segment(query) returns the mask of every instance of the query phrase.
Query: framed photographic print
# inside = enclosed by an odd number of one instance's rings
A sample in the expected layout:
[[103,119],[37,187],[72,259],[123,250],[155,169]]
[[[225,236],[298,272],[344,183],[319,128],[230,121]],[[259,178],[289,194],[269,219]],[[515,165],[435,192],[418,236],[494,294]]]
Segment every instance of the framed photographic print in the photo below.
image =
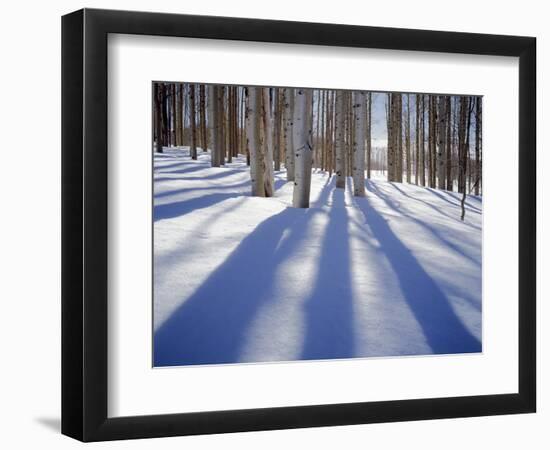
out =
[[536,42],[534,38],[310,23],[83,9],[62,18],[63,185],[62,433],[84,441],[153,437],[534,412],[536,403],[535,230]]

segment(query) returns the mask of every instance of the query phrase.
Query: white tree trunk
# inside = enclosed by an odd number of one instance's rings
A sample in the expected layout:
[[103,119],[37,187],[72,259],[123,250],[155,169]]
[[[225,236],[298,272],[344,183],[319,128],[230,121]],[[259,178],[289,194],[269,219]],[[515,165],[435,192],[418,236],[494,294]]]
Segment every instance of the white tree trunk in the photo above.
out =
[[446,101],[445,96],[439,96],[438,119],[438,128],[437,151],[437,187],[440,189],[445,189],[446,185],[445,179],[446,167],[446,152],[445,148],[446,140]]
[[[191,139],[190,154],[192,159],[195,160],[197,159],[196,130],[196,111],[195,92],[195,88],[194,84],[189,84],[189,93],[190,123]],[[178,128],[178,135],[180,131]],[[178,136],[178,141],[180,138]]]
[[270,88],[262,88],[262,112],[264,135],[263,146],[265,150],[264,171],[264,188],[266,197],[272,197],[274,194],[274,183],[273,160],[273,152],[274,148],[273,143],[273,119],[270,101]]
[[344,92],[340,90],[336,91],[335,130],[335,162],[336,184],[336,188],[345,188],[345,144],[344,140],[345,136],[344,119],[345,119],[344,98]]
[[284,113],[285,121],[284,125],[285,139],[285,165],[287,173],[287,181],[294,181],[295,169],[293,135],[293,123],[294,101],[294,89],[286,88],[284,90]]
[[211,85],[207,87],[208,93],[208,124],[211,131],[211,143],[210,147],[211,155],[210,153],[212,167],[219,166],[218,161],[216,154],[218,146],[217,137],[218,136],[217,131],[217,97],[216,86]]
[[293,206],[300,208],[309,208],[309,202],[311,181],[312,159],[312,89],[297,89],[295,99],[294,124],[293,140],[295,145],[295,177],[293,195]]
[[217,166],[224,165],[225,163],[226,144],[225,119],[225,86],[220,85],[216,87],[217,91],[217,131],[218,135],[217,140],[216,162]]
[[262,88],[248,87],[247,121],[246,125],[247,143],[250,154],[251,193],[252,196],[265,197],[264,175],[264,162],[263,155],[260,143],[259,129],[258,124],[260,93],[257,91]]
[[355,127],[353,147],[353,168],[352,172],[353,178],[354,196],[365,197],[365,136],[366,114],[366,93],[359,91],[353,92],[353,116]]
[[367,114],[366,137],[366,142],[367,164],[366,162],[367,168],[367,178],[371,178],[371,171],[372,163],[371,159],[372,157],[371,153],[372,153],[371,148],[372,144],[371,135],[372,111],[372,94],[370,91],[367,95]]

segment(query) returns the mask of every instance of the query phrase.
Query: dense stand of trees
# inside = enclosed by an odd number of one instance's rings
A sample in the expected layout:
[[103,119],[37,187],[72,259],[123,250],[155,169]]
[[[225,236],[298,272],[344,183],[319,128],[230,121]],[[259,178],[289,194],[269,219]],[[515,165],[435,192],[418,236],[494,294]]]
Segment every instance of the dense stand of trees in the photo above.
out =
[[[412,183],[432,188],[454,190],[464,194],[482,194],[482,101],[481,97],[420,94],[388,93],[318,89],[231,86],[182,83],[153,83],[153,119],[154,151],[162,152],[165,147],[189,145],[191,158],[196,159],[200,151],[210,151],[212,166],[217,167],[232,162],[232,158],[240,154],[245,155],[251,172],[252,196],[268,197],[274,195],[274,170],[286,169],[287,180],[294,182],[293,206],[308,207],[312,169],[317,169],[336,176],[336,187],[345,188],[347,183],[352,183],[354,195],[365,196],[365,177],[370,178],[373,171],[385,171],[388,181]],[[385,146],[373,145],[373,125],[377,114],[384,119],[387,139]],[[379,107],[375,110],[375,99]]]

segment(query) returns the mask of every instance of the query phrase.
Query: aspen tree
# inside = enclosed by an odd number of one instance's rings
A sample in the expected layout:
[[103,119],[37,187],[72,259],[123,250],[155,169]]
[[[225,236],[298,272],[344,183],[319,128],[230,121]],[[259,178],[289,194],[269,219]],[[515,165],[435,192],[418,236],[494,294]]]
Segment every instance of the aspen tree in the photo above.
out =
[[372,143],[371,136],[372,114],[372,93],[368,91],[367,96],[367,113],[366,136],[366,167],[367,173],[366,175],[370,180],[371,176],[371,171]]
[[175,97],[176,104],[175,113],[176,140],[175,145],[179,146],[183,145],[182,132],[183,127],[182,108],[184,102],[183,100],[184,84],[176,84]]
[[257,92],[262,88],[251,87],[247,87],[247,122],[246,126],[247,140],[247,145],[250,156],[250,167],[252,196],[265,197],[264,170],[264,160],[260,143],[259,126],[259,106],[261,99],[261,93]]
[[246,133],[245,129],[246,119],[246,109],[245,102],[246,98],[245,93],[245,87],[239,87],[238,91],[240,96],[239,105],[239,143],[240,153],[244,155],[247,153],[246,148]]
[[159,153],[163,153],[163,115],[162,110],[163,98],[163,89],[161,89],[158,83],[154,83],[154,94],[155,116],[155,134],[156,146],[155,150]]
[[465,161],[465,167],[469,170],[469,163],[471,159],[470,156],[470,138],[471,118],[474,106],[474,99],[471,97],[467,97],[467,109],[466,130],[465,151],[464,155]]
[[236,138],[235,123],[236,119],[235,108],[235,90],[234,86],[230,86],[229,89],[230,98],[229,102],[228,121],[228,131],[230,144],[229,147],[229,153],[231,157],[236,156]]
[[320,164],[321,170],[326,170],[326,91],[322,90],[324,91],[320,91],[321,100],[320,121],[321,119],[320,137],[319,135],[321,149]]
[[367,108],[366,101],[366,96],[364,92],[358,91],[353,93],[353,110],[355,129],[353,143],[353,178],[354,196],[365,197],[365,129],[367,120],[367,116],[366,112]]
[[206,152],[208,148],[208,140],[206,122],[206,113],[205,108],[206,110],[205,102],[206,104],[205,93],[205,85],[200,83],[199,88],[199,112],[201,144],[202,151]]
[[431,94],[428,98],[428,187],[435,187],[433,180],[434,179],[433,150],[435,135],[434,107],[433,101],[433,97]]
[[175,146],[176,144],[176,89],[176,85],[175,83],[171,83],[171,126],[172,124],[171,133],[171,146]]
[[419,173],[420,139],[420,95],[416,94],[415,100],[416,106],[415,104],[416,111],[415,120],[416,124],[415,135],[415,184],[418,185],[419,183]]
[[438,131],[437,122],[437,96],[430,96],[431,102],[431,109],[432,113],[431,120],[432,135],[430,155],[431,155],[430,187],[436,188],[436,181],[437,161],[436,163],[437,155],[437,135]]
[[170,105],[171,99],[171,85],[168,83],[164,83],[164,103],[163,107],[164,123],[164,143],[167,147],[171,146],[171,103]]
[[447,95],[446,100],[446,157],[445,155],[446,161],[446,190],[453,191],[452,166],[452,142],[451,119],[452,114],[451,107],[451,97]]
[[335,96],[336,96],[335,113],[335,162],[336,184],[336,188],[345,188],[345,184],[346,180],[345,175],[345,117],[344,92],[340,90],[337,90]]
[[[463,139],[464,143],[463,158],[463,171],[464,173],[470,160],[469,152],[470,144],[470,132],[471,118],[473,99],[469,97],[465,97],[465,109],[467,110],[465,122],[466,122],[464,134]],[[461,202],[461,220],[464,221],[465,211],[465,203],[467,190],[466,187],[466,178],[464,174],[463,181],[463,188]]]
[[326,91],[326,109],[327,109],[325,118],[326,122],[325,137],[325,142],[326,150],[325,161],[326,169],[329,174],[329,179],[332,175],[332,154],[333,156],[332,147],[334,142],[333,139],[333,124],[334,120],[333,116],[334,112],[333,107],[333,90]]
[[274,145],[273,152],[274,166],[274,170],[279,171],[280,169],[281,151],[280,153],[281,143],[281,94],[279,88],[274,88],[273,92],[274,100],[274,107],[273,130],[273,137]]
[[184,139],[185,121],[184,117],[183,110],[185,103],[185,84],[180,84],[179,102],[178,111],[180,119],[180,123],[178,125],[178,131],[179,135],[178,139],[180,144],[178,145],[184,146]]
[[407,94],[407,118],[405,126],[405,148],[406,152],[405,156],[406,162],[406,179],[407,183],[411,183],[411,147],[410,112],[410,96],[411,95]]
[[190,154],[192,159],[195,160],[197,159],[196,136],[196,122],[195,99],[195,87],[193,84],[189,84],[189,88],[190,124],[191,137]]
[[446,101],[445,96],[439,96],[438,101],[438,125],[437,148],[437,189],[445,189],[446,186],[445,179],[446,151],[445,147],[446,143]]
[[458,138],[458,192],[461,193],[465,192],[465,185],[464,181],[465,177],[465,171],[463,154],[464,150],[465,132],[466,112],[465,101],[465,97],[460,97],[459,110]]
[[208,120],[211,131],[212,142],[211,149],[211,167],[219,167],[219,159],[217,155],[219,151],[218,138],[218,103],[217,99],[218,95],[218,86],[210,85],[212,86],[208,86]]
[[295,147],[295,175],[293,195],[293,206],[300,208],[308,208],[310,194],[312,163],[312,95],[312,89],[296,89],[295,96],[295,107],[293,124],[293,140]]
[[396,170],[395,181],[402,182],[403,176],[403,148],[402,135],[403,137],[402,128],[402,94],[397,92],[396,97],[395,126],[396,138],[396,159],[395,168]]
[[395,153],[394,140],[394,123],[393,119],[395,114],[394,111],[394,95],[388,92],[387,97],[386,117],[387,129],[387,181],[394,181],[394,157]]
[[319,121],[320,113],[320,90],[312,90],[312,111],[315,110],[316,111],[315,118],[315,131],[313,131],[313,121],[312,124],[312,134],[311,138],[312,150],[312,168],[319,168],[319,131],[320,119]]
[[423,94],[420,96],[421,104],[421,116],[420,139],[420,157],[419,161],[420,169],[420,183],[423,187],[426,185],[425,168],[426,168],[425,159],[425,98]]
[[287,181],[294,181],[295,171],[294,157],[293,132],[294,97],[294,89],[290,88],[284,88],[284,95],[285,133],[285,164],[287,175]]
[[239,98],[238,87],[234,85],[233,90],[233,126],[234,144],[233,153],[234,151],[234,156],[238,156],[239,152]]
[[233,120],[233,87],[228,85],[227,90],[227,103],[226,114],[226,122],[227,160],[228,164],[232,162],[234,151],[233,149],[234,145]]
[[475,119],[476,123],[475,130],[475,179],[476,177],[475,192],[474,190],[475,195],[479,195],[480,191],[480,187],[482,175],[481,158],[481,145],[482,141],[481,126],[482,124],[481,119],[482,97],[477,97],[475,101]]
[[266,197],[272,197],[274,194],[274,183],[273,160],[273,153],[274,149],[273,140],[273,118],[270,97],[270,88],[262,88],[262,114],[264,135],[262,147],[264,151],[264,189]]
[[335,151],[335,92],[331,90],[328,93],[328,97],[329,97],[327,106],[328,110],[328,114],[327,141],[327,162],[329,177],[331,177],[334,169],[335,163],[334,159]]
[[349,125],[347,150],[348,154],[347,167],[347,176],[352,177],[353,165],[353,149],[355,137],[355,123],[353,115],[353,101],[351,92],[346,92],[348,100],[348,114],[347,116]]
[[238,156],[238,133],[237,126],[238,118],[237,99],[237,87],[235,86],[230,87],[231,92],[230,115],[231,119],[230,123],[231,143],[230,149],[232,156]]
[[458,184],[458,190],[461,194],[466,192],[466,186],[467,164],[469,148],[469,133],[470,111],[470,97],[461,96],[460,99],[460,103],[458,139],[458,157],[459,161]]
[[225,122],[224,118],[225,114],[225,109],[224,105],[225,101],[225,86],[217,86],[217,127],[216,127],[218,135],[217,137],[218,151],[216,152],[217,162],[218,166],[225,164],[226,142]]

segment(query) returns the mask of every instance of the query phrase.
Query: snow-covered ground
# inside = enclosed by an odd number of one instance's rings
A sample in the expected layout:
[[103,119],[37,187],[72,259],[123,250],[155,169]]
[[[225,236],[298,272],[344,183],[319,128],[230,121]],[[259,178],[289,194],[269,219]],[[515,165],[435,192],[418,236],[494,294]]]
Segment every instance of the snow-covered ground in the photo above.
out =
[[276,173],[276,196],[272,198],[250,197],[249,169],[241,157],[221,168],[210,168],[209,154],[200,152],[198,161],[191,161],[186,150],[168,149],[154,157],[154,366],[251,362],[481,352],[481,198],[468,196],[465,222],[460,221],[459,194],[375,179],[367,181],[367,198],[353,198],[350,178],[346,191],[337,188],[325,172],[313,173],[310,209],[291,208],[292,184],[286,182],[284,170]]

